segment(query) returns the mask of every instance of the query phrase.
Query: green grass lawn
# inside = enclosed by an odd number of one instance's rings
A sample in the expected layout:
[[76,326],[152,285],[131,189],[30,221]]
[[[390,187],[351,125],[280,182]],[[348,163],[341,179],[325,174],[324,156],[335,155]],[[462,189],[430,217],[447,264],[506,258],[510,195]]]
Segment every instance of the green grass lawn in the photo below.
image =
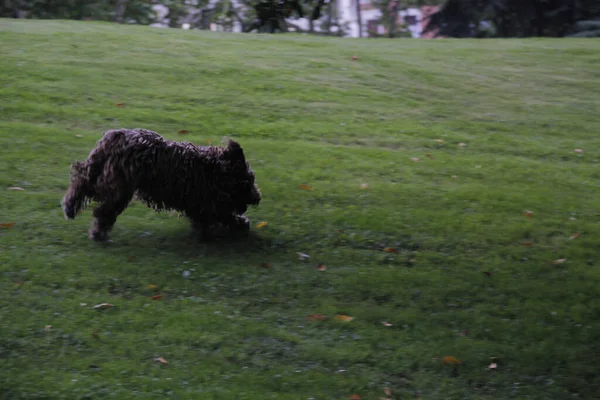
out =
[[[307,399],[384,398],[387,387],[393,399],[594,399],[600,391],[599,359],[600,353],[600,41],[592,39],[466,40],[359,40],[292,35],[243,35],[157,29],[87,22],[0,20],[0,361],[0,399]],[[91,243],[86,233],[91,221],[90,208],[74,221],[64,220],[59,203],[69,182],[69,163],[85,158],[104,130],[121,127],[152,129],[171,139],[218,144],[227,136],[240,141],[255,170],[264,201],[249,213],[253,226],[249,239],[223,239],[209,244],[196,241],[187,220],[134,203],[118,220],[108,244]],[[115,306],[100,312],[92,307],[105,301]],[[351,322],[334,318],[338,314],[352,316]],[[320,313],[328,320],[306,319]],[[297,251],[311,256],[300,261]]]

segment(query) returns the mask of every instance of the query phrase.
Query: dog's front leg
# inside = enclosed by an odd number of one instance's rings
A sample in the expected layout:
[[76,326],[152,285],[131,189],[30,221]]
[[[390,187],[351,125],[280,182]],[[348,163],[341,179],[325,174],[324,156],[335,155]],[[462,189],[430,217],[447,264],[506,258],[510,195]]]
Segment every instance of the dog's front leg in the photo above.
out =
[[203,215],[201,216],[191,216],[189,217],[191,221],[193,229],[199,233],[203,241],[209,241],[214,239],[214,229],[217,221],[209,216]]
[[89,238],[95,241],[107,241],[109,232],[110,232],[117,218],[125,209],[128,205],[131,199],[132,195],[127,195],[116,201],[108,201],[101,204],[96,208],[94,210],[93,214],[95,218],[89,231]]

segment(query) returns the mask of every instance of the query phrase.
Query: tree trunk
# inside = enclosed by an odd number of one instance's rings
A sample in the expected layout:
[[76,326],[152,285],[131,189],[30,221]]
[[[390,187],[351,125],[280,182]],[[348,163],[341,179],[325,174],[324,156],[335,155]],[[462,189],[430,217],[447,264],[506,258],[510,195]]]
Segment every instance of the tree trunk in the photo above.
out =
[[26,0],[17,0],[14,4],[14,17],[18,19],[23,19],[26,17],[26,13],[24,9],[23,8],[26,4]]
[[357,19],[358,31],[358,37],[361,38],[363,37],[362,17],[361,13],[360,4],[360,0],[354,0],[355,4],[355,10]]
[[330,1],[328,5],[327,16],[327,23],[326,21],[327,27],[327,34],[329,35],[331,34],[332,16],[333,9],[332,5],[333,1]]
[[115,13],[115,22],[122,24],[124,19],[124,16],[128,0],[117,0],[116,8]]
[[389,13],[389,19],[390,17],[389,25],[389,29],[388,36],[391,38],[395,38],[397,20],[398,16],[399,2],[398,0],[392,0],[390,4]]

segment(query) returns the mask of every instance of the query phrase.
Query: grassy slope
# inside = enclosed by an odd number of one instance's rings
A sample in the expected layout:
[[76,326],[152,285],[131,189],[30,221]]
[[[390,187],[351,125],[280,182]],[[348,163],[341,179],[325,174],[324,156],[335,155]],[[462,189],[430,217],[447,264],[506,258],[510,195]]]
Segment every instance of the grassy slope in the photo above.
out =
[[[488,40],[484,41],[350,40],[301,36],[229,35],[85,23],[0,20],[0,113],[0,223],[16,222],[13,228],[0,229],[0,398],[103,398],[256,399],[342,399],[354,393],[377,400],[389,386],[396,398],[455,399],[543,398],[593,398],[600,389],[597,367],[600,335],[599,214],[600,42],[596,40]],[[108,246],[88,242],[85,232],[91,220],[89,210],[72,223],[64,221],[58,204],[67,184],[69,162],[84,158],[106,128],[143,126],[175,139],[218,143],[225,135],[239,139],[252,163],[265,198],[261,206],[249,213],[252,220],[270,223],[243,242],[223,241],[209,245],[193,242],[187,222],[134,204],[118,221]],[[305,321],[306,314],[353,315],[350,323]],[[457,369],[440,363],[444,355],[464,361]],[[107,301],[117,306],[105,312],[93,311],[92,305]],[[297,250],[312,255],[310,262],[296,260]],[[498,370],[486,371],[491,357],[498,357]],[[164,367],[151,361],[160,355],[170,362]],[[329,266],[323,273],[314,269],[318,261]],[[159,291],[165,297],[154,302],[148,298]],[[387,246],[399,249],[399,254],[382,252]],[[534,210],[533,219],[523,216],[524,209]],[[311,185],[313,192],[298,189],[299,184]],[[7,187],[22,186],[26,191],[7,191]],[[551,260],[566,258],[565,264],[553,265]]]

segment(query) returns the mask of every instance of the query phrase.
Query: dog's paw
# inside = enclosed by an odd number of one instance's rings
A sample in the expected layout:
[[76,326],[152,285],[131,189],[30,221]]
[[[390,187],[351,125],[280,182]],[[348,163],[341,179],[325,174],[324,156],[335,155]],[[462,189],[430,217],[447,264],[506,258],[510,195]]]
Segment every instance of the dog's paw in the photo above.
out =
[[231,226],[234,230],[241,231],[245,232],[250,230],[250,223],[249,219],[245,216],[235,216],[234,222]]

